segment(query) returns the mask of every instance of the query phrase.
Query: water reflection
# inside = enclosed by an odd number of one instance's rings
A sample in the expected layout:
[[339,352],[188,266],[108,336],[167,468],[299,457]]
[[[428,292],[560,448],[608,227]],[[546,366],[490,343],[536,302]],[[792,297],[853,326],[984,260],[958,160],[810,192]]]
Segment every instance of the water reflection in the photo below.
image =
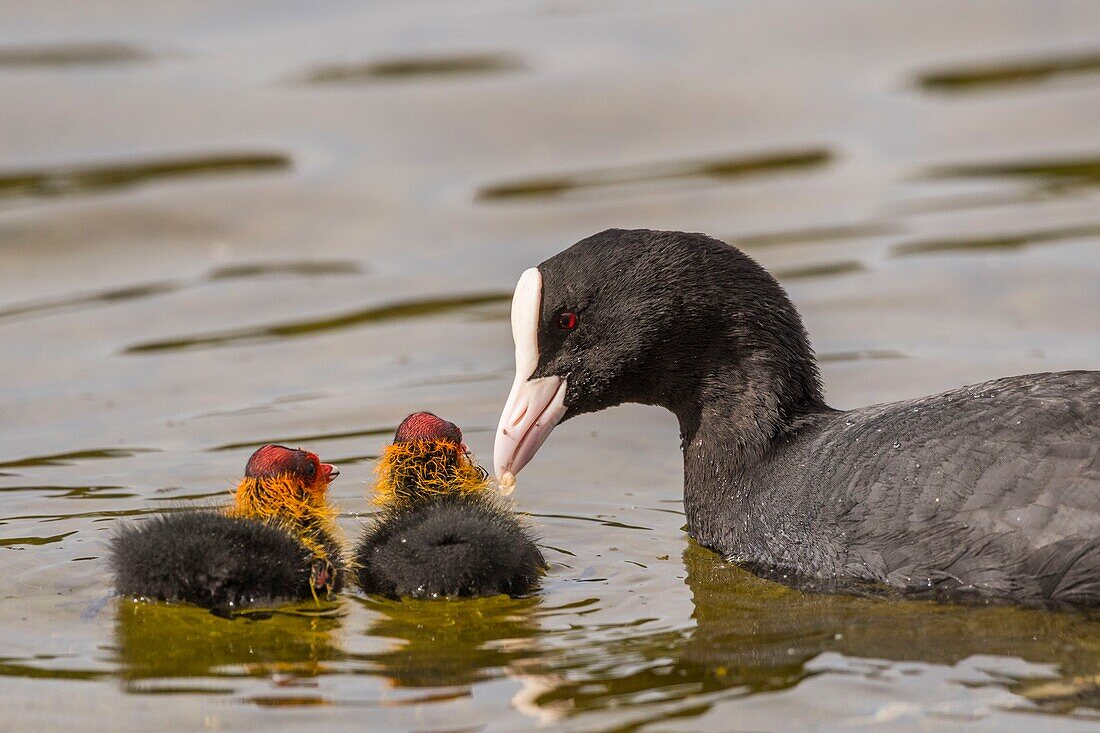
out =
[[[274,676],[279,684],[290,685],[299,678],[325,673],[324,663],[337,659],[339,652],[334,636],[340,625],[339,606],[288,607],[268,612],[252,612],[227,618],[190,606],[145,603],[123,600],[118,603],[115,624],[115,660],[125,688],[131,692],[165,692],[178,690],[178,683],[151,681],[175,678]],[[232,690],[215,687],[201,687],[189,682],[186,691],[228,692]]]
[[[802,593],[754,576],[691,544],[682,555],[694,607],[693,626],[677,627],[675,619],[646,618],[621,624],[575,625],[552,633],[542,629],[539,621],[560,615],[561,609],[546,607],[543,597],[434,601],[351,599],[375,616],[364,634],[392,642],[382,652],[350,653],[341,650],[335,637],[341,623],[339,606],[290,608],[223,618],[197,608],[122,601],[117,606],[115,644],[118,673],[128,692],[233,693],[214,680],[239,677],[269,677],[279,686],[308,686],[310,676],[354,670],[384,677],[396,688],[436,688],[396,704],[435,703],[466,696],[474,684],[507,677],[520,682],[512,704],[543,721],[621,707],[655,718],[701,713],[719,700],[790,688],[821,672],[811,659],[885,660],[851,667],[846,673],[876,675],[902,661],[951,666],[978,656],[977,668],[988,673],[986,681],[1054,713],[1100,707],[1100,681],[1095,672],[1100,640],[1100,622],[1080,614],[1039,612],[1004,606],[978,607]],[[307,705],[327,703],[320,694],[248,699],[256,704]],[[1051,665],[1057,677],[1022,677],[1018,660]],[[178,678],[215,678],[180,684]],[[678,705],[693,700],[689,710]]]
[[1033,611],[1009,606],[975,606],[801,593],[758,578],[693,545],[683,555],[694,600],[698,627],[683,656],[697,663],[749,666],[755,669],[784,668],[793,660],[805,661],[826,651],[854,657],[926,662],[950,665],[975,654],[1019,657],[1031,662],[1064,662],[1067,671],[1093,670],[1100,645],[1100,626],[1084,614]]
[[757,578],[693,544],[684,552],[683,559],[694,604],[695,628],[631,634],[589,646],[588,651],[573,650],[569,658],[590,660],[583,670],[570,669],[563,659],[549,666],[556,679],[541,690],[530,702],[536,707],[563,715],[626,705],[646,706],[708,695],[737,696],[794,686],[814,672],[806,663],[825,652],[856,658],[952,665],[976,655],[1058,665],[1060,681],[1016,679],[1010,671],[998,671],[996,658],[988,662],[1003,686],[1040,702],[1094,706],[1100,703],[1095,672],[1100,641],[1100,624],[1081,614],[1039,612],[1010,607],[978,607],[803,593]]
[[370,636],[394,639],[395,645],[387,651],[362,657],[398,687],[447,687],[468,685],[502,676],[514,665],[537,654],[539,626],[535,617],[542,602],[538,596],[516,599],[500,596],[480,599],[428,600],[411,600],[395,601],[371,599],[360,601],[380,615],[366,632]]

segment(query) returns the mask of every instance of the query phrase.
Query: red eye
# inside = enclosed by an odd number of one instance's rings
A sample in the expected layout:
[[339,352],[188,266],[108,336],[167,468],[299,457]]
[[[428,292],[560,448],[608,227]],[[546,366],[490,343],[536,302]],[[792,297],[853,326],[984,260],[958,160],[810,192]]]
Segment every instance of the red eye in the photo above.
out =
[[563,312],[558,317],[557,324],[560,330],[571,330],[575,328],[577,324],[577,315],[572,312]]

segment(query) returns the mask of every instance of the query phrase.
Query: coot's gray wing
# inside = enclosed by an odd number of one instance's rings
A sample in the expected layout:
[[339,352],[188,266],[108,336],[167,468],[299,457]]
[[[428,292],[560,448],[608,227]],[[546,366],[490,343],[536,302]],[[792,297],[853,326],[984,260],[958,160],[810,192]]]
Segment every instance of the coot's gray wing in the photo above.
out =
[[1100,372],[1066,372],[1005,378],[916,400],[864,408],[840,416],[811,440],[810,455],[816,455],[815,480],[829,488],[823,494],[843,508],[835,529],[843,535],[837,544],[847,546],[846,569],[856,576],[881,581],[910,592],[924,588],[937,593],[973,593],[1076,602],[1100,602]]

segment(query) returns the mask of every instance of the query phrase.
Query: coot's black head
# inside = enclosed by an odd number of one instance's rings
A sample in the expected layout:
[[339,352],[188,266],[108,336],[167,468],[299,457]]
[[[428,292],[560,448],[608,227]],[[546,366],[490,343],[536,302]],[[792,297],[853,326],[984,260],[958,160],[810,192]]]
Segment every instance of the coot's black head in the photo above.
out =
[[680,416],[699,409],[713,382],[741,384],[746,392],[759,391],[758,400],[780,411],[822,401],[817,370],[800,318],[782,289],[765,270],[731,245],[701,234],[639,230],[607,230],[581,241],[521,275],[513,300],[512,327],[516,348],[517,375],[498,428],[494,459],[496,475],[514,474],[528,462],[558,421],[630,401],[665,406]]

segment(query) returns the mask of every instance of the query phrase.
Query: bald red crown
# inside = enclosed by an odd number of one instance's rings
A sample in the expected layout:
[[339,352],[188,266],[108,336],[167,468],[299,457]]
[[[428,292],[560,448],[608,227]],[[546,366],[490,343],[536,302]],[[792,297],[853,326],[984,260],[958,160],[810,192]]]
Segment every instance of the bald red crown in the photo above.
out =
[[252,478],[265,478],[288,474],[296,476],[309,483],[319,477],[326,481],[330,480],[339,474],[331,465],[321,463],[317,455],[300,449],[292,449],[278,445],[265,445],[254,452],[246,465],[245,475]]
[[394,437],[394,443],[403,443],[423,441],[444,441],[461,444],[463,440],[462,433],[458,426],[429,412],[419,412],[410,415],[399,425]]

